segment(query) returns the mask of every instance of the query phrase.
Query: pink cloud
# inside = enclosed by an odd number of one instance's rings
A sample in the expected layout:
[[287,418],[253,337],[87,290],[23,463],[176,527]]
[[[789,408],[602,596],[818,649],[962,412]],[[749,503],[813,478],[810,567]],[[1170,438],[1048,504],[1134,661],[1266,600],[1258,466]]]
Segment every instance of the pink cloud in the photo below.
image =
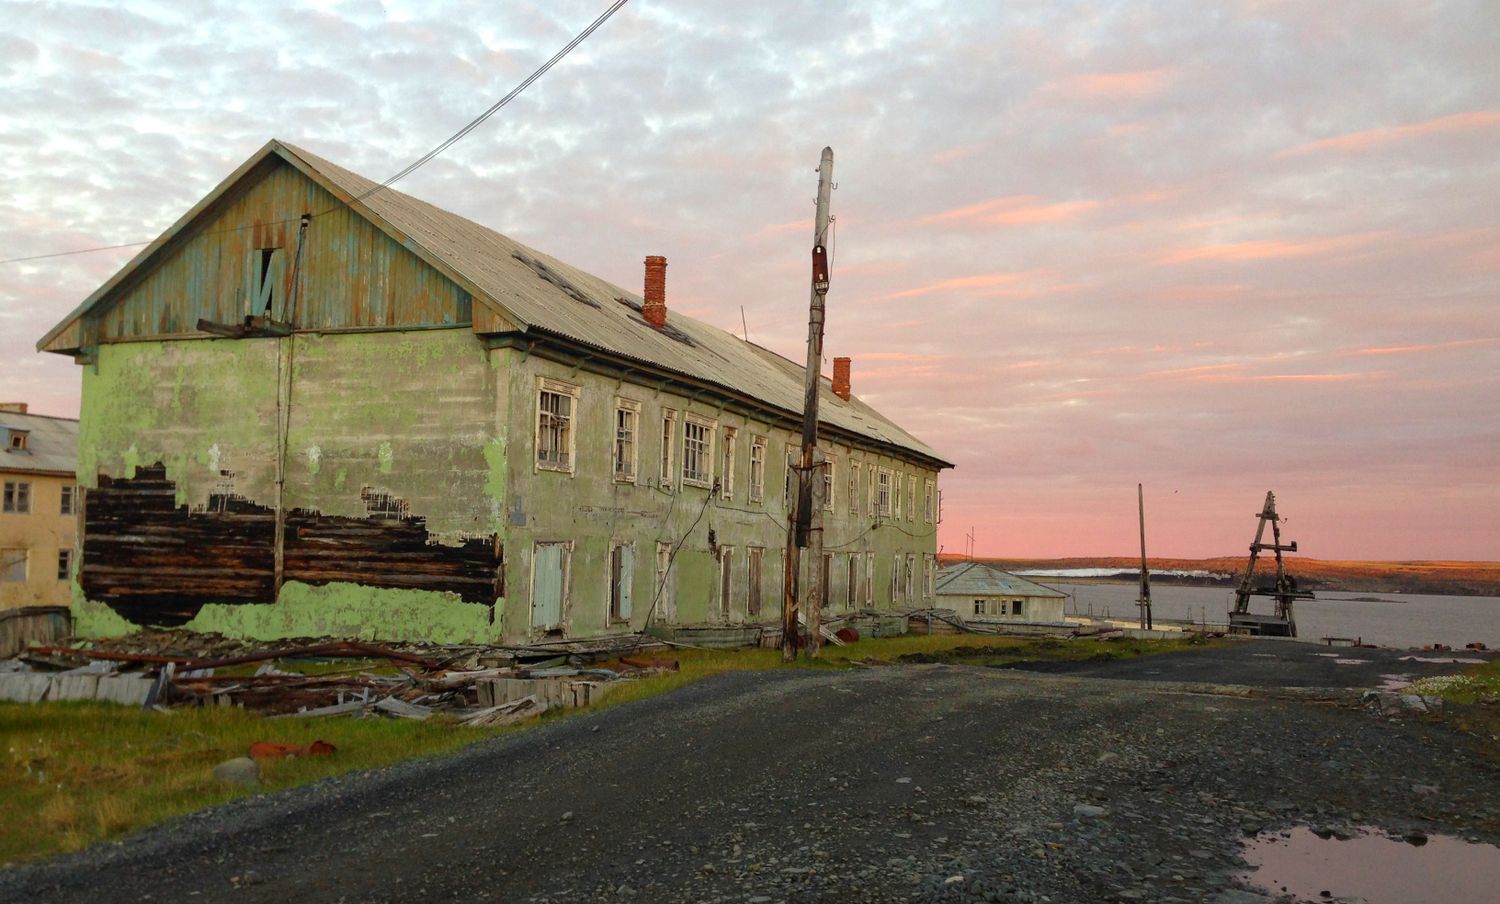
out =
[[1342,152],[1360,152],[1396,142],[1427,135],[1478,130],[1500,126],[1500,111],[1483,110],[1466,112],[1410,124],[1364,130],[1323,139],[1285,149],[1273,155],[1278,159],[1325,151]]
[[1257,240],[1182,248],[1170,251],[1158,258],[1158,264],[1177,264],[1203,260],[1216,261],[1246,261],[1290,257],[1302,257],[1342,252],[1366,245],[1386,234],[1381,232],[1369,232],[1340,236],[1300,240]]
[[945,222],[971,222],[995,225],[1019,225],[1061,222],[1099,206],[1098,201],[1049,202],[1032,195],[1001,197],[930,215],[917,220],[921,225]]
[[1106,73],[1087,74],[1072,76],[1053,83],[1049,86],[1052,91],[1064,96],[1082,99],[1120,99],[1141,98],[1160,93],[1178,74],[1177,67],[1166,66],[1147,69]]
[[936,152],[929,158],[932,163],[945,163],[971,156],[983,147],[979,142],[951,147]]
[[1440,343],[1406,345],[1398,346],[1370,347],[1353,350],[1345,353],[1350,356],[1377,356],[1422,353],[1468,347],[1500,344],[1500,337],[1487,337],[1452,341]]
[[1029,274],[1023,272],[1007,272],[950,278],[926,285],[890,294],[886,297],[892,299],[922,296],[942,291],[962,289],[985,289],[1012,285]]

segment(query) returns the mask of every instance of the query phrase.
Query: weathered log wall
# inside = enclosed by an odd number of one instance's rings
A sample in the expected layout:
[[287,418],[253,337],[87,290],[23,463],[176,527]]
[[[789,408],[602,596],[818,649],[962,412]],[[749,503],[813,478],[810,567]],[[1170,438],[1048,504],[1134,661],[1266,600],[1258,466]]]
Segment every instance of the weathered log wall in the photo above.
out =
[[[98,488],[86,490],[81,585],[88,599],[107,604],[120,615],[138,624],[179,625],[191,619],[205,603],[266,603],[274,600],[275,509],[241,498],[213,495],[202,512],[176,503],[176,488],[162,463],[138,469],[135,478],[100,477]],[[284,580],[316,585],[343,581],[374,587],[453,592],[467,602],[493,603],[503,592],[499,584],[501,550],[496,537],[474,538],[457,547],[431,543],[424,519],[415,517],[351,518],[295,509],[285,516]]]

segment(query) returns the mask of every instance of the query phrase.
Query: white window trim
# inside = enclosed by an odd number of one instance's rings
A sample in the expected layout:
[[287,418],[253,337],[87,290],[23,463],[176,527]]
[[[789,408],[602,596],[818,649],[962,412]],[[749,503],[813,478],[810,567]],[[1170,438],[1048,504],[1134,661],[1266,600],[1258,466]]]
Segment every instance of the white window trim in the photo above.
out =
[[[766,454],[768,447],[767,438],[763,436],[753,435],[751,443],[749,481],[748,493],[750,502],[761,502],[764,498],[764,487],[766,472]],[[756,451],[759,450],[759,475],[760,479],[758,485],[755,479]]]
[[[891,488],[893,481],[893,472],[886,468],[879,468],[873,494],[873,507],[876,515],[883,517],[891,517]],[[881,492],[884,488],[885,500],[881,501]]]
[[627,548],[631,550],[632,570],[635,566],[635,541],[621,540],[612,540],[609,546],[609,556],[606,560],[606,574],[604,604],[605,624],[611,626],[616,625],[629,624],[634,614],[633,586],[630,588],[632,592],[632,613],[621,617],[615,617],[613,610],[614,580],[612,561],[615,551]]
[[[613,478],[616,482],[633,484],[637,483],[639,472],[638,465],[640,442],[641,402],[618,396],[615,401],[615,414],[611,429],[614,434],[611,438],[611,466]],[[618,459],[618,428],[619,414],[622,410],[634,413],[634,426],[630,452],[631,457],[627,474],[621,474]]]
[[915,506],[916,496],[917,477],[909,474],[907,482],[907,491],[906,510],[907,520],[910,522],[914,521],[916,516],[916,510]]
[[892,472],[891,486],[893,497],[890,501],[888,513],[893,521],[899,521],[902,517],[902,504],[904,479],[902,474],[897,470]]
[[676,443],[678,414],[675,409],[663,408],[658,437],[661,443],[659,460],[660,470],[659,476],[660,485],[666,489],[676,488]]
[[[538,377],[534,400],[535,411],[532,455],[534,472],[547,471],[572,475],[577,472],[577,437],[579,425],[579,403],[581,387],[544,377]],[[539,459],[542,416],[541,398],[543,392],[569,396],[571,401],[567,435],[567,445],[568,463],[566,468],[544,463]]]
[[[686,413],[684,423],[681,460],[682,464],[681,471],[683,484],[706,489],[712,489],[714,477],[714,459],[717,452],[717,421],[713,419],[691,413]],[[704,453],[706,468],[702,477],[690,477],[687,472],[687,424],[703,428],[707,439],[707,448]]]
[[719,614],[727,623],[733,620],[734,559],[735,547],[731,545],[723,545],[719,547],[718,594],[718,606]]
[[861,467],[859,463],[851,463],[848,481],[849,513],[854,514],[859,514],[859,477]]
[[932,524],[934,520],[935,484],[933,480],[927,479],[925,483],[924,511],[926,523]]
[[720,453],[721,459],[720,492],[723,499],[733,499],[735,485],[734,474],[736,463],[738,429],[731,426],[724,426],[721,430],[721,442]]
[[837,485],[835,461],[831,457],[823,463],[824,498],[822,502],[822,507],[825,512],[832,512],[835,508],[834,503]]

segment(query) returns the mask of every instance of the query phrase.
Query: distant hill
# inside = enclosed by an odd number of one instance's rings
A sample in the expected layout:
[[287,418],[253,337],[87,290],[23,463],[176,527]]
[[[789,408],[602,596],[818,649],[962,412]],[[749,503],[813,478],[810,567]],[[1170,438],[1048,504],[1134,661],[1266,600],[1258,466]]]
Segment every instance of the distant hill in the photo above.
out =
[[[1302,589],[1488,596],[1500,596],[1500,562],[1425,561],[1375,562],[1324,560],[1293,556],[1286,558],[1286,567]],[[1210,586],[1229,586],[1237,583],[1247,559],[1243,556],[1202,559],[1148,558],[1154,583],[1176,583]],[[1139,571],[1139,560],[1126,557],[1076,558],[1052,559],[980,558],[1007,571],[1100,569],[1123,572],[1124,578],[1096,577],[1092,580],[1129,580]],[[1257,565],[1256,575],[1263,574],[1268,562],[1274,569],[1274,560],[1264,556]],[[1200,576],[1173,576],[1169,572],[1200,573]],[[956,556],[943,556],[944,563],[961,559]]]

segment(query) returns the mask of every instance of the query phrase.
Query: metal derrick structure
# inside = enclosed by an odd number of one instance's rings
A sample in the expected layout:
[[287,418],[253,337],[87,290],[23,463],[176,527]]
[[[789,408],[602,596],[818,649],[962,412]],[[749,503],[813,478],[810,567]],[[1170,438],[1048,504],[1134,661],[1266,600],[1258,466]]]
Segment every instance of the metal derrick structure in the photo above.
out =
[[[1281,520],[1276,511],[1274,493],[1268,490],[1265,500],[1254,539],[1249,547],[1249,558],[1244,575],[1236,592],[1234,606],[1229,615],[1230,627],[1252,634],[1297,637],[1293,607],[1295,599],[1315,599],[1311,592],[1297,590],[1295,578],[1285,572],[1282,552],[1297,552],[1297,544],[1294,540],[1282,545],[1279,525]],[[1254,583],[1254,573],[1259,554],[1268,550],[1274,552],[1275,566],[1275,580],[1271,586],[1257,588]],[[1268,596],[1275,600],[1274,614],[1269,616],[1250,612],[1249,606],[1252,596]],[[1263,543],[1264,533],[1267,523],[1272,527],[1272,543]]]

